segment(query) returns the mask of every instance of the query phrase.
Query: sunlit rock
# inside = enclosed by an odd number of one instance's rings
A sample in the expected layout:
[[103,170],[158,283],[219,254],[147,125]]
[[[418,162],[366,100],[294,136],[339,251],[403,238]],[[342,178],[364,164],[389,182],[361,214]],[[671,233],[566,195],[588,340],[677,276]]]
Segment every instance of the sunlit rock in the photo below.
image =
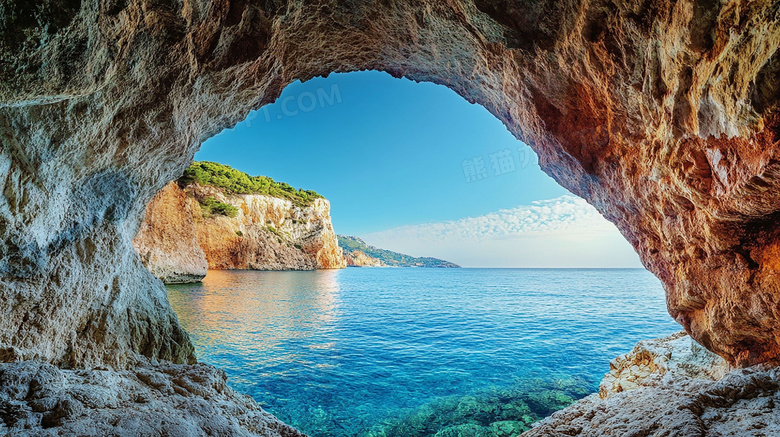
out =
[[198,244],[195,217],[201,211],[196,202],[194,206],[177,184],[172,182],[165,186],[152,200],[147,206],[144,220],[138,233],[133,240],[133,245],[139,254],[144,265],[158,278],[167,283],[184,283],[200,281],[207,274],[208,264],[204,252]]
[[[207,269],[302,270],[342,268],[346,266],[330,218],[330,203],[324,199],[316,199],[310,205],[299,206],[288,200],[259,194],[231,194],[215,187],[190,184],[182,188],[175,182],[171,182],[157,194],[147,207],[145,219],[133,242],[144,264],[153,274],[167,283],[197,282],[205,276]],[[235,216],[204,213],[197,199],[210,199],[235,208]]]
[[616,358],[610,362],[610,372],[605,375],[600,385],[599,392],[600,397],[605,399],[614,394],[643,386],[654,385],[658,384],[657,378],[687,378],[719,380],[731,369],[727,362],[720,357],[705,349],[693,340],[686,333],[682,332],[665,338],[640,341],[630,353]]
[[698,346],[685,334],[675,334],[670,337],[640,342],[632,352],[612,361],[612,371],[602,380],[600,393],[591,395],[558,412],[536,424],[522,437],[551,436],[614,436],[637,435],[660,436],[767,436],[780,434],[780,403],[776,402],[780,394],[780,368],[758,367],[730,370],[724,360]]

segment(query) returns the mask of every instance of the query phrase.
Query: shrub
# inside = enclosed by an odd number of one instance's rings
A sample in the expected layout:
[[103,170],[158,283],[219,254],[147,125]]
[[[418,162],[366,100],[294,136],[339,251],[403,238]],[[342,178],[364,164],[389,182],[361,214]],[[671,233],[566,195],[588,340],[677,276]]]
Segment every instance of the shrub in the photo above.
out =
[[296,189],[285,182],[276,182],[272,178],[264,176],[252,176],[228,166],[213,162],[203,161],[201,162],[193,162],[184,172],[178,181],[181,186],[195,183],[217,187],[233,194],[262,194],[289,200],[299,207],[305,207],[311,205],[315,199],[324,197],[319,194],[310,190]]
[[203,213],[203,215],[207,217],[215,214],[222,215],[233,218],[237,216],[238,210],[235,206],[217,201],[217,200],[212,197],[206,197],[198,200],[201,206]]
[[244,236],[243,235],[242,231],[238,230],[239,231],[235,231],[236,235],[240,237]]

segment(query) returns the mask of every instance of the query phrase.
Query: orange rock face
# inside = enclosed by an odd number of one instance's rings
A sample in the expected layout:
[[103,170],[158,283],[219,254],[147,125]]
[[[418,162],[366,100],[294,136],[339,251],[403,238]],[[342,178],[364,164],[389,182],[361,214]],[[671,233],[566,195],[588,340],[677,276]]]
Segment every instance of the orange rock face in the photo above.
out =
[[208,264],[206,257],[197,240],[195,214],[200,212],[197,203],[193,206],[186,195],[173,181],[164,187],[147,206],[144,220],[138,233],[134,239],[133,244],[143,263],[154,275],[166,283],[183,283],[200,281],[207,273]]
[[[261,195],[228,195],[218,188],[190,185],[182,189],[173,181],[157,194],[147,207],[145,219],[134,241],[134,245],[146,267],[165,283],[191,282],[201,280],[206,274],[206,269],[304,270],[342,268],[346,266],[331,223],[329,201],[317,198],[309,207],[301,208],[287,200]],[[210,197],[238,208],[236,217],[217,215],[204,216],[197,198]]]
[[780,199],[780,79],[780,7],[776,1],[568,0],[486,0],[349,2],[338,0],[296,2],[131,0],[124,2],[67,2],[43,9],[25,0],[8,0],[0,17],[0,106],[0,179],[4,187],[0,211],[0,313],[0,347],[18,347],[27,355],[55,361],[71,355],[73,365],[136,354],[182,358],[189,347],[164,300],[164,290],[151,284],[128,243],[139,227],[146,202],[188,164],[201,142],[278,97],[285,84],[336,71],[381,70],[396,76],[446,85],[471,102],[483,105],[539,154],[543,169],[565,187],[588,200],[623,232],[649,268],[665,283],[670,314],[700,343],[737,365],[780,361],[780,280],[778,274]]
[[317,199],[310,205],[304,208],[293,205],[291,201],[264,195],[228,195],[216,188],[191,185],[184,190],[198,197],[211,197],[221,202],[238,207],[238,215],[234,217],[215,215],[203,217],[195,197],[188,197],[196,212],[193,216],[198,243],[202,249],[211,269],[299,270],[332,269],[346,267],[330,218],[330,203],[324,199]]

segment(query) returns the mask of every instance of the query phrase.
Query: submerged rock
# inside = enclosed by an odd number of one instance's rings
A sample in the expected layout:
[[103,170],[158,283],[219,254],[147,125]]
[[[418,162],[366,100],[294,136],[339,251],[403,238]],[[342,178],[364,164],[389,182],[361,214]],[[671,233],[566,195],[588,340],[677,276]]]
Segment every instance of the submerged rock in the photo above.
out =
[[388,420],[381,426],[376,427],[367,432],[368,437],[510,437],[530,429],[533,423],[550,414],[573,403],[590,392],[590,386],[583,380],[576,378],[546,380],[537,378],[519,382],[512,385],[481,390],[465,395],[437,399],[414,410]]

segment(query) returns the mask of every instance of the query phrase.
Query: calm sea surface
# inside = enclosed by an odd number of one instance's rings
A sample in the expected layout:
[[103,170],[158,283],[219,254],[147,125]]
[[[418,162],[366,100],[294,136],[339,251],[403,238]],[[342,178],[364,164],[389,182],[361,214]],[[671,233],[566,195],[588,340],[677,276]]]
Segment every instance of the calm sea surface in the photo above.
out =
[[612,358],[630,350],[638,340],[667,335],[681,329],[666,313],[662,287],[656,278],[642,269],[479,269],[351,268],[337,271],[293,272],[210,271],[202,284],[169,286],[169,299],[194,343],[199,360],[225,369],[234,388],[255,398],[265,409],[312,436],[438,436],[515,436],[532,422],[596,389]]

